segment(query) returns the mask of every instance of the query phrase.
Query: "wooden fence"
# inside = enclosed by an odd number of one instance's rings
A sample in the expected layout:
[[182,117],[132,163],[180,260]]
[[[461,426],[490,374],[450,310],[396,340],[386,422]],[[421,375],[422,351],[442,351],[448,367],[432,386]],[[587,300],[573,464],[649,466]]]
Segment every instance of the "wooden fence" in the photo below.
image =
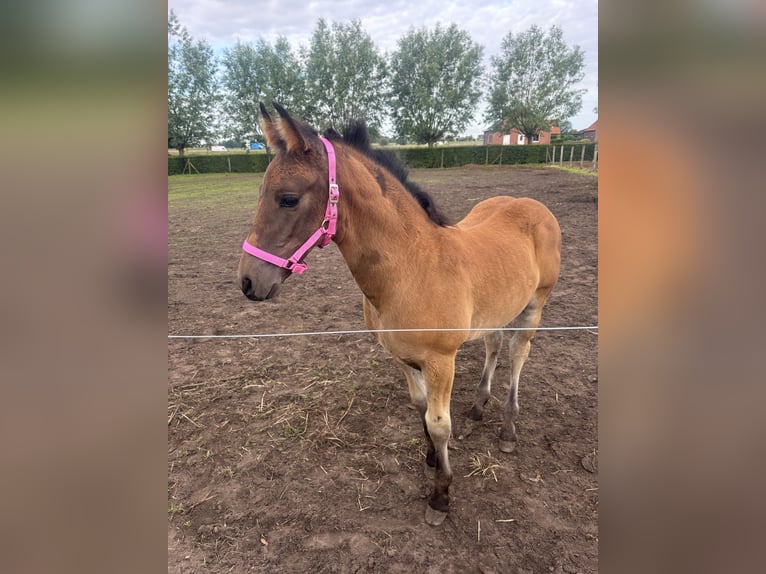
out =
[[[597,170],[598,168],[598,144],[581,144],[556,144],[548,146],[546,157],[546,163],[565,165],[569,167],[574,167],[575,163],[579,162],[579,167],[583,169],[587,168]],[[586,160],[586,154],[587,146],[593,146],[592,153],[587,154],[588,158]]]

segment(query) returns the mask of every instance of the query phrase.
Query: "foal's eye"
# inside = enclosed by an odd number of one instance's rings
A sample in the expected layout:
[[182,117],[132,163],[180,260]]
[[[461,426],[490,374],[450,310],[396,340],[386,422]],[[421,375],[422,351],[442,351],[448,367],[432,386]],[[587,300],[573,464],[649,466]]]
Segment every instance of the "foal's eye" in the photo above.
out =
[[299,197],[295,196],[282,196],[279,200],[279,208],[292,208],[297,206],[299,202]]

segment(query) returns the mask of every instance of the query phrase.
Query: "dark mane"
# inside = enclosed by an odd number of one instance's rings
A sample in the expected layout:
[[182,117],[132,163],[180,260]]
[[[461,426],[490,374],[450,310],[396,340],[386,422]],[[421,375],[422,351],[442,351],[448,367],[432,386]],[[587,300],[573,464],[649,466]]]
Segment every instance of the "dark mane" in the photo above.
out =
[[450,225],[451,221],[438,207],[429,193],[425,191],[417,184],[408,180],[408,168],[395,151],[376,148],[372,148],[368,131],[363,121],[355,120],[348,123],[343,130],[342,136],[332,129],[326,130],[324,136],[330,139],[340,140],[350,145],[367,156],[379,165],[387,170],[402,183],[405,188],[418,202],[433,222],[442,227]]

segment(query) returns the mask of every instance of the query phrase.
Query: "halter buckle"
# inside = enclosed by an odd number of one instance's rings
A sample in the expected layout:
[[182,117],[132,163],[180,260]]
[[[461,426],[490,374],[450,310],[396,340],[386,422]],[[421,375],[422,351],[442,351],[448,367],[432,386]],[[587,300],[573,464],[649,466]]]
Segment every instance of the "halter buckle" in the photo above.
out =
[[291,260],[287,260],[287,265],[286,263],[285,268],[292,273],[299,274],[303,274],[307,269],[307,264],[293,261]]

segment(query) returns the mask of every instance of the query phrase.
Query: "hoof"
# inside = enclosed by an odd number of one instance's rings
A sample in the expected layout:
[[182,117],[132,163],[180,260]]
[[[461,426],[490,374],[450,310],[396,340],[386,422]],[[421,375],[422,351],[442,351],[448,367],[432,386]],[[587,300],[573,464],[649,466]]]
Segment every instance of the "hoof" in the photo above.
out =
[[479,408],[474,404],[467,414],[467,418],[473,421],[481,421],[483,418],[483,409]]
[[448,512],[442,512],[434,509],[428,504],[426,508],[425,519],[426,523],[432,526],[438,526],[442,524],[447,516]]
[[507,453],[511,453],[515,451],[516,445],[516,441],[510,441],[499,439],[499,447],[502,452]]
[[463,432],[457,436],[457,440],[461,441],[465,439],[471,435],[474,431],[477,426],[477,422],[469,417],[465,419],[465,423],[463,426]]

